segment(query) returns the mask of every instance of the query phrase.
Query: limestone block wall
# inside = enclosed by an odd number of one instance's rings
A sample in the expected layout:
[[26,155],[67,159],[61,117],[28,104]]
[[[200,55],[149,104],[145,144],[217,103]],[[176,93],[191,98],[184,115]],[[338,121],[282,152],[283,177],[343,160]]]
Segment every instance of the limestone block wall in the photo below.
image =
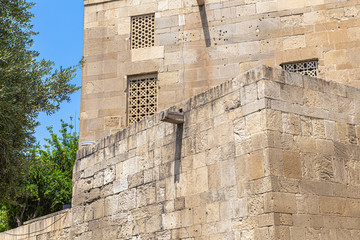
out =
[[71,213],[71,209],[67,209],[51,214],[29,221],[25,222],[22,226],[15,229],[10,230],[6,232],[0,233],[0,240],[43,240],[47,239],[60,240],[66,240],[70,239],[70,233],[71,219],[72,215]]
[[[282,63],[315,59],[319,60],[319,77],[325,79],[359,87],[360,65],[360,13],[359,0],[205,0],[205,7],[199,7],[196,0],[85,0],[84,55],[86,62],[83,72],[80,126],[80,142],[93,141],[114,133],[127,126],[127,77],[138,74],[158,72],[158,110],[160,111],[233,78],[246,71],[260,64],[265,64],[279,69]],[[131,49],[130,44],[131,17],[151,13],[155,13],[155,46],[141,49]]]
[[269,168],[272,187],[272,192],[264,196],[264,209],[273,213],[274,221],[274,228],[262,229],[262,239],[360,239],[359,227],[360,215],[359,167],[360,153],[359,142],[360,132],[360,100],[359,89],[319,79],[297,75],[289,76],[284,72],[276,77],[273,82],[265,82],[265,96],[269,99],[268,103],[270,107],[263,118],[267,119],[267,138],[269,145],[265,150]]
[[264,66],[260,66],[252,70],[205,92],[173,106],[171,110],[184,112],[185,124],[177,125],[160,121],[160,114],[156,114],[80,150],[74,167],[72,209],[31,221],[19,228],[0,234],[0,239],[12,240],[19,239],[159,239],[164,240],[175,239],[210,240],[218,239],[293,240],[318,239],[360,239],[360,89]]
[[360,151],[359,147],[360,129],[360,93],[359,89],[310,77],[287,73],[281,70],[261,66],[172,107],[173,111],[182,111],[185,115],[185,123],[181,125],[160,122],[160,114],[156,114],[79,151],[74,170],[74,183],[72,209],[71,239],[228,239],[358,239],[360,235]]
[[[250,116],[265,107],[265,99],[251,96],[253,92],[241,93],[243,81],[237,80],[233,82],[228,82],[177,105],[173,109],[185,113],[185,123],[181,126],[159,121],[160,113],[146,119],[102,140],[96,145],[85,148],[80,151],[74,170],[74,193],[72,205],[73,221],[72,238],[77,239],[91,238],[96,239],[177,239],[182,238],[212,239],[239,236],[254,235],[265,212],[258,206],[253,206],[251,202],[256,201],[256,195],[263,193],[264,189],[271,190],[270,181],[250,193],[243,191],[250,180],[259,179],[258,184],[262,183],[265,175],[263,151],[261,145],[253,146],[251,142],[251,135],[264,133],[263,125],[253,128],[258,123],[244,121],[245,116]],[[240,157],[250,154],[250,159],[242,163]],[[262,78],[263,70],[253,73],[260,75],[255,77]],[[248,143],[248,147],[244,149],[243,142]]]

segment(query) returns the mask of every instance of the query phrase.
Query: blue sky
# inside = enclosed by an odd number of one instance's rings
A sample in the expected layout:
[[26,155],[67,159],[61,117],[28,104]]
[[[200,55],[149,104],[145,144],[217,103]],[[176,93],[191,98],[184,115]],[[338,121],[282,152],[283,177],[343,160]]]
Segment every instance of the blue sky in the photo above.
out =
[[[34,37],[34,44],[32,48],[36,50],[40,53],[40,58],[54,61],[57,67],[61,66],[66,67],[75,65],[82,59],[83,31],[83,0],[61,0],[57,1],[45,0],[33,0],[36,4],[32,10],[35,16],[32,22],[35,30],[40,34]],[[80,90],[71,96],[71,103],[62,103],[58,112],[50,116],[43,113],[40,114],[38,119],[41,124],[36,130],[35,136],[40,143],[44,144],[43,138],[49,137],[46,126],[53,126],[56,133],[60,126],[60,118],[68,122],[70,116],[79,118],[80,112]],[[76,77],[73,82],[80,86],[81,84],[81,71],[79,70]],[[78,121],[76,121],[76,127],[78,132],[79,126]]]

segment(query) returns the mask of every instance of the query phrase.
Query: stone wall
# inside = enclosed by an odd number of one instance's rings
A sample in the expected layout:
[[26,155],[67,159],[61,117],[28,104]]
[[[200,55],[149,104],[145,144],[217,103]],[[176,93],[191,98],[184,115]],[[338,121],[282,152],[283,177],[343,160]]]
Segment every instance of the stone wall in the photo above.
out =
[[269,102],[269,109],[264,113],[258,112],[259,119],[266,119],[267,135],[264,139],[265,153],[265,171],[270,175],[271,187],[271,192],[259,199],[264,205],[265,212],[271,212],[274,222],[268,224],[268,229],[262,227],[259,239],[360,239],[359,223],[360,219],[359,159],[360,117],[359,113],[360,101],[359,90],[343,85],[318,79],[293,75],[288,77],[286,72],[275,77],[274,82],[265,82],[265,95]]
[[[183,125],[177,125],[160,121],[160,114],[156,114],[79,151],[73,174],[73,193],[70,230],[66,230],[68,239],[158,239],[162,240],[179,239],[205,240],[226,239],[275,239],[280,240],[329,239],[360,239],[360,110],[360,89],[263,66],[259,67],[172,107],[171,111],[182,111],[186,117]],[[62,239],[55,235],[47,234],[44,239]]]
[[335,83],[261,66],[249,72],[179,104],[172,108],[176,111],[183,110],[186,122],[181,126],[159,121],[160,113],[148,118],[100,141],[96,144],[79,151],[74,171],[74,184],[72,238],[77,239],[274,239],[358,239],[360,235],[360,151],[359,147],[360,127],[359,122],[360,93],[358,89]]
[[51,214],[29,221],[25,222],[22,226],[8,231],[0,234],[0,240],[43,240],[47,239],[66,240],[70,239],[71,213],[71,209],[67,209]]
[[[359,87],[360,65],[360,25],[359,0],[206,0],[204,7],[199,8],[196,0],[85,0],[85,11],[84,54],[86,62],[83,72],[80,132],[80,142],[93,141],[114,133],[127,126],[127,77],[136,74],[157,72],[159,81],[158,100],[158,110],[160,111],[233,78],[246,71],[260,64],[264,64],[278,68],[282,63],[315,59],[319,60],[319,77]],[[130,50],[130,17],[155,12],[155,47]]]

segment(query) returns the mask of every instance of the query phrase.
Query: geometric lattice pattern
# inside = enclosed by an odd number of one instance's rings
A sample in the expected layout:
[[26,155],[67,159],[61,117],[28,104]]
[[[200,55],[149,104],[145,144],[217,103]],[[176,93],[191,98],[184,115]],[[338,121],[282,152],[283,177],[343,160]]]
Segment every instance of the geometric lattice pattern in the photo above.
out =
[[318,62],[319,61],[315,60],[313,61],[300,62],[294,63],[282,64],[281,66],[284,70],[292,72],[300,73],[301,74],[315,77],[317,76]]
[[145,75],[133,77],[129,77],[128,96],[128,124],[131,124],[141,120],[146,117],[154,114],[157,110],[157,74],[152,74],[150,75]]
[[131,18],[131,49],[145,48],[148,47],[154,46],[154,41],[155,21],[155,17],[154,13],[149,15],[135,16]]

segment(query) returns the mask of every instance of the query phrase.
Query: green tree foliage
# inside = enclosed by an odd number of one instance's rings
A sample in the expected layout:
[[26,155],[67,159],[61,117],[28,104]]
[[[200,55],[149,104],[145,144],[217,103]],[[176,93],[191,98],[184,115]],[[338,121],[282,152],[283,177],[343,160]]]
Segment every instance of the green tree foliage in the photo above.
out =
[[10,228],[8,224],[7,217],[7,212],[4,206],[0,206],[0,232],[2,232],[8,230]]
[[58,135],[54,133],[52,127],[47,128],[51,136],[49,139],[44,140],[48,143],[42,147],[38,145],[33,148],[29,157],[31,164],[29,164],[29,172],[25,181],[20,186],[19,190],[16,194],[16,200],[11,204],[7,203],[3,205],[3,224],[1,224],[1,213],[0,216],[0,226],[9,227],[16,227],[20,225],[25,221],[54,212],[62,209],[62,204],[71,204],[72,188],[72,171],[76,156],[76,152],[78,148],[78,135],[73,129],[73,125],[65,122],[61,119],[61,128]]
[[34,145],[34,129],[38,124],[36,119],[40,111],[51,114],[58,110],[61,102],[70,100],[69,95],[79,88],[69,81],[75,77],[75,73],[81,64],[77,66],[53,70],[54,62],[39,59],[39,53],[31,49],[33,42],[33,36],[37,34],[33,30],[31,23],[33,15],[30,10],[34,4],[30,3],[25,0],[0,0],[0,193],[0,203],[15,201],[12,197],[18,190],[16,187],[19,181],[23,180],[29,165],[29,158],[28,149]]

